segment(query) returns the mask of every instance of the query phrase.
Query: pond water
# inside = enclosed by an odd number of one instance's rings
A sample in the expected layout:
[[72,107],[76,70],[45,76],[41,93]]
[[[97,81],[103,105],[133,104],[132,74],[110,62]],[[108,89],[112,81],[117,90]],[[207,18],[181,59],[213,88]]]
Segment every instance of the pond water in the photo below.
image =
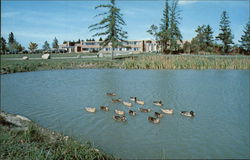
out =
[[[44,127],[61,132],[74,137],[82,141],[88,140],[93,143],[96,147],[121,158],[137,159],[142,159],[149,158],[153,159],[166,158],[204,158],[208,159],[221,158],[250,158],[249,147],[249,88],[250,74],[249,70],[204,70],[200,71],[194,70],[131,70],[109,69],[81,69],[77,70],[59,70],[1,75],[1,107],[4,111],[26,116]],[[111,103],[112,97],[106,96],[106,92],[113,92],[117,93],[117,98],[121,98],[129,102],[129,96],[135,96],[145,101],[144,108],[151,108],[153,111],[146,113],[137,112],[137,116],[132,117],[127,114],[128,108],[118,103]],[[160,107],[154,106],[152,102],[156,100],[162,100],[165,105],[161,108],[174,108],[174,114],[164,116],[159,124],[153,124],[147,121],[147,116],[153,116],[154,111],[160,111]],[[112,119],[114,113],[114,109],[120,109],[125,110],[128,121],[125,123],[117,122]],[[183,110],[193,110],[197,115],[193,118],[183,117],[178,113]],[[97,113],[87,113],[83,108],[88,106],[98,107]],[[109,112],[104,112],[99,110],[99,105],[107,105],[111,108]],[[134,104],[132,110],[138,110],[139,105]]]

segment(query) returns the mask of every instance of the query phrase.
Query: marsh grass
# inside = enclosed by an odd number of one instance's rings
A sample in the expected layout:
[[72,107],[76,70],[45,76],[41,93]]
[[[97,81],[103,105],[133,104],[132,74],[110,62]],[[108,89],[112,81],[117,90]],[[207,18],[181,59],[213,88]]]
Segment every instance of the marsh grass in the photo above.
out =
[[26,131],[22,130],[14,130],[7,127],[7,128],[0,125],[0,159],[59,159],[112,159],[116,159],[115,158],[93,148],[90,143],[83,144],[74,140],[70,138],[67,139],[63,136],[58,136],[53,140],[50,134],[46,131],[42,130],[35,125],[31,125]]
[[74,59],[60,59],[38,60],[7,60],[1,59],[1,74],[4,74],[20,72],[27,72],[41,70],[64,69],[69,69],[92,68],[111,68],[134,69],[249,69],[250,63],[250,56],[230,56],[208,55],[166,55],[147,53],[141,54],[117,57],[113,60],[109,57],[102,58]]
[[250,65],[250,57],[235,57],[229,56],[231,57],[223,56],[178,56],[176,55],[172,56],[158,55],[156,56],[145,56],[134,58],[128,59],[124,61],[122,67],[125,69],[249,69]]

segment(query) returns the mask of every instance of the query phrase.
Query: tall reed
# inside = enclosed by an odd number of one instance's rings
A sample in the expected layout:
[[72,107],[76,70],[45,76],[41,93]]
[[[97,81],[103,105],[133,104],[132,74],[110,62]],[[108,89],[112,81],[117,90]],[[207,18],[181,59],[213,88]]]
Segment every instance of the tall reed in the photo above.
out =
[[122,68],[127,69],[249,69],[250,67],[250,57],[233,57],[211,56],[207,57],[203,56],[171,56],[160,55],[156,56],[142,56],[137,58],[129,59],[125,60],[122,65]]

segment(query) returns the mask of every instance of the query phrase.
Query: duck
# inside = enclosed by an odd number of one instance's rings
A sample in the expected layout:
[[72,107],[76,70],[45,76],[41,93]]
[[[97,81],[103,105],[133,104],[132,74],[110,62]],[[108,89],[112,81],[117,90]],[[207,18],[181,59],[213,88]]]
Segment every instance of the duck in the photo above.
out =
[[123,101],[123,104],[128,107],[132,107],[132,103]]
[[112,99],[113,104],[114,103],[121,102],[123,100],[119,98],[117,99]]
[[131,102],[132,101],[136,101],[137,97],[130,97]]
[[85,109],[87,112],[91,112],[92,113],[96,112],[96,108],[92,107],[85,107]]
[[155,116],[158,118],[162,118],[163,116],[163,114],[158,112],[155,112]]
[[140,100],[136,100],[136,103],[142,105],[146,104],[145,103],[145,102]]
[[116,96],[116,94],[114,93],[106,93],[107,96]]
[[144,113],[149,112],[152,110],[150,109],[140,108],[138,109],[142,112],[146,112]]
[[136,116],[136,112],[131,110],[129,110],[129,114],[133,116]]
[[113,119],[117,121],[123,122],[127,121],[127,118],[125,116],[121,116],[115,115],[114,114]]
[[100,109],[104,111],[109,111],[109,107],[107,106],[100,106]]
[[156,123],[160,123],[160,119],[159,118],[155,118],[150,116],[148,118],[149,121],[156,124]]
[[190,117],[194,117],[195,115],[196,114],[192,111],[181,111],[180,114],[184,116]]
[[125,112],[124,111],[115,109],[115,113],[119,115],[125,115]]
[[163,106],[163,105],[162,101],[153,101],[153,104],[159,106]]
[[161,109],[162,112],[166,114],[173,114],[173,109]]

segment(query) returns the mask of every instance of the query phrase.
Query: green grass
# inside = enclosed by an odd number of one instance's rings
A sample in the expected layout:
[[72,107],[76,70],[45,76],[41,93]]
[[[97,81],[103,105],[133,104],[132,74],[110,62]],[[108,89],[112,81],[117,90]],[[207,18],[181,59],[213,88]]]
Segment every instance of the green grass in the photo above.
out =
[[[51,57],[77,57],[78,55],[83,56],[94,56],[98,54],[95,53],[53,53],[52,52]],[[22,58],[24,56],[28,56],[30,58],[41,58],[42,54],[43,53],[38,53],[36,54],[15,54],[1,55],[1,58]]]
[[39,60],[2,60],[1,63],[1,74],[8,73],[24,72],[31,71],[43,70],[60,69],[64,69],[85,68],[120,68],[118,67],[122,64],[122,60],[112,60],[109,58],[101,58],[103,59],[97,58],[90,58],[86,59],[59,59]]
[[28,159],[26,160],[35,159],[47,159],[51,160],[62,159],[84,159],[88,160],[89,159],[93,160],[94,159],[115,159],[115,158],[93,148],[90,143],[83,144],[76,141],[70,138],[66,140],[64,136],[60,136],[53,140],[51,138],[48,134],[43,133],[40,128],[35,125],[30,125],[27,131],[19,130],[14,130],[7,127],[0,126],[0,159],[6,159],[4,160],[13,159]]
[[[117,57],[113,60],[109,57],[102,58],[70,59],[57,59],[41,60],[43,59],[35,60],[7,60],[2,58],[8,56],[10,59],[10,56],[14,57],[17,55],[3,55],[1,60],[1,74],[21,72],[37,71],[41,70],[62,69],[90,68],[112,68],[135,69],[249,69],[250,61],[250,56],[234,56],[212,55],[165,55],[150,53],[143,53],[141,54],[135,54],[127,56],[121,56]],[[66,56],[71,56],[71,54],[58,54],[57,56]],[[36,54],[31,56],[37,56]],[[79,55],[78,53],[74,56]]]
[[145,56],[137,57],[125,60],[123,63],[123,68],[128,69],[249,69],[250,67],[250,57],[244,56],[216,56],[208,55],[210,56],[192,55],[155,55],[153,56]]

